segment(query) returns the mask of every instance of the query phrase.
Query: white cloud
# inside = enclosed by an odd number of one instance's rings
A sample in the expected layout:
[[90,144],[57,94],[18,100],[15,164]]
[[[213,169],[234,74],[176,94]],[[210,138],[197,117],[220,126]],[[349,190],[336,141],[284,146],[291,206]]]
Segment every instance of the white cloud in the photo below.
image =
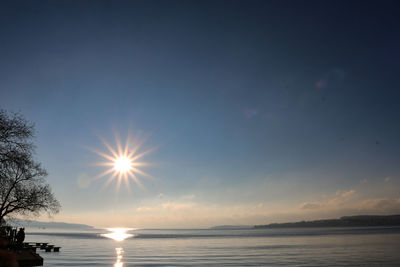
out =
[[337,191],[335,195],[328,199],[326,199],[322,201],[316,202],[318,201],[303,203],[300,207],[301,209],[306,210],[315,210],[323,208],[326,209],[333,209],[348,204],[356,194],[355,190],[351,189],[353,190],[343,191]]
[[323,206],[319,203],[305,203],[301,205],[301,209],[318,209],[322,207]]
[[332,206],[342,206],[347,204],[354,198],[356,194],[355,190],[351,189],[352,190],[344,191],[340,191],[340,190],[336,192],[336,196],[328,201],[327,204],[327,205]]
[[196,196],[194,194],[191,194],[187,195],[183,195],[181,198],[181,199],[186,200],[193,200]]
[[181,202],[167,201],[165,202],[156,204],[152,206],[143,206],[136,208],[137,213],[138,212],[150,212],[161,213],[173,211],[178,211],[187,210],[193,208],[196,204],[192,202]]
[[300,207],[300,209],[307,212],[307,214],[353,214],[385,214],[400,213],[400,199],[393,199],[385,197],[379,198],[361,198],[354,189],[346,191],[337,191],[335,195],[327,199],[320,201],[316,201],[303,203]]
[[135,210],[138,212],[145,212],[152,211],[157,207],[153,207],[143,206],[144,207],[139,207]]
[[194,205],[194,203],[189,203],[177,202],[173,202],[167,201],[169,202],[162,203],[161,206],[164,209],[175,211],[181,210],[188,209],[192,208]]
[[359,209],[361,210],[387,212],[399,212],[400,210],[400,199],[379,198],[375,198],[377,199],[369,199],[362,201],[359,205]]

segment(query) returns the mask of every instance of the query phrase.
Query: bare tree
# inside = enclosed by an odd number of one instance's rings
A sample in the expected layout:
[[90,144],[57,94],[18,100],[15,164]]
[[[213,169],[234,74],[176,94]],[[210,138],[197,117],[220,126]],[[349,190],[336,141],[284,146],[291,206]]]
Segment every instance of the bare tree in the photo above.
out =
[[33,156],[35,147],[32,142],[34,135],[34,127],[19,114],[9,114],[4,110],[0,109],[0,223],[6,217],[19,214],[22,215],[37,215],[41,212],[56,213],[60,210],[60,205],[52,193],[50,187],[44,179],[47,175],[46,170],[42,168],[40,164],[34,161]]

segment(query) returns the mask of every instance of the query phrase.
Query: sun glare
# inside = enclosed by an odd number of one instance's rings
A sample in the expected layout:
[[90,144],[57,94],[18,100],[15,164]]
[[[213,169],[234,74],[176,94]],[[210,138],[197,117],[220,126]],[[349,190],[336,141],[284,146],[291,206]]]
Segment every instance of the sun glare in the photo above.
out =
[[130,228],[107,228],[108,231],[110,231],[110,233],[102,234],[102,236],[112,239],[119,242],[131,237],[135,235],[127,233],[129,231],[134,230]]
[[107,142],[104,139],[100,138],[109,152],[106,153],[91,149],[88,149],[104,158],[107,161],[94,163],[97,165],[108,167],[109,168],[93,179],[96,180],[105,176],[110,176],[104,185],[106,188],[112,181],[116,181],[117,189],[118,191],[123,181],[123,183],[128,190],[130,189],[130,180],[131,180],[142,188],[141,182],[137,176],[147,177],[151,176],[139,168],[149,166],[149,163],[142,161],[142,158],[155,149],[150,149],[143,152],[139,152],[143,143],[143,140],[139,140],[128,135],[128,137],[124,146],[122,146],[119,137],[116,137],[116,148],[114,148]]
[[124,157],[119,157],[119,158],[115,160],[114,165],[114,169],[119,172],[122,173],[124,173],[130,170],[131,168],[131,160],[129,158],[122,156]]

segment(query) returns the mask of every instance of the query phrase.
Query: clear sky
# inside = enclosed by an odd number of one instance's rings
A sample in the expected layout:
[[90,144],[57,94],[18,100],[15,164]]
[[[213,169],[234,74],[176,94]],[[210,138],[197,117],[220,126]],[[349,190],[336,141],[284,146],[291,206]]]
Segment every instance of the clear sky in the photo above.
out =
[[[36,158],[49,172],[48,181],[62,205],[61,212],[49,220],[91,224],[95,226],[164,227],[204,227],[222,224],[262,224],[281,221],[326,218],[357,214],[391,214],[400,212],[400,8],[398,1],[0,1],[0,108],[21,113],[36,126]],[[92,163],[105,160],[87,148],[108,152],[99,136],[115,147],[115,131],[125,140],[128,134],[145,141],[140,151],[157,148],[140,159],[153,165],[139,168],[153,177],[138,176],[143,188],[131,181],[130,191],[123,183],[117,192],[115,180],[103,188],[110,175],[92,180],[107,168]]]

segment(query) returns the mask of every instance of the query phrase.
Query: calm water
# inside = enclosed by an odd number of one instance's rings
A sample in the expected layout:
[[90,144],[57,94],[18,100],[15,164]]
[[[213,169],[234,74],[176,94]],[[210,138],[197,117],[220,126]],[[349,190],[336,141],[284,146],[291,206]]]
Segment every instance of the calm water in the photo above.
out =
[[60,253],[52,253],[39,252],[44,259],[44,266],[85,266],[89,265],[102,266],[192,266],[196,265],[213,266],[319,266],[400,266],[400,227],[392,228],[373,227],[371,228],[322,228],[300,229],[263,229],[229,230],[143,230],[130,231],[134,236],[119,242],[101,236],[102,230],[82,232],[63,232],[59,231],[47,232],[28,232],[26,242],[48,242],[62,247]]

